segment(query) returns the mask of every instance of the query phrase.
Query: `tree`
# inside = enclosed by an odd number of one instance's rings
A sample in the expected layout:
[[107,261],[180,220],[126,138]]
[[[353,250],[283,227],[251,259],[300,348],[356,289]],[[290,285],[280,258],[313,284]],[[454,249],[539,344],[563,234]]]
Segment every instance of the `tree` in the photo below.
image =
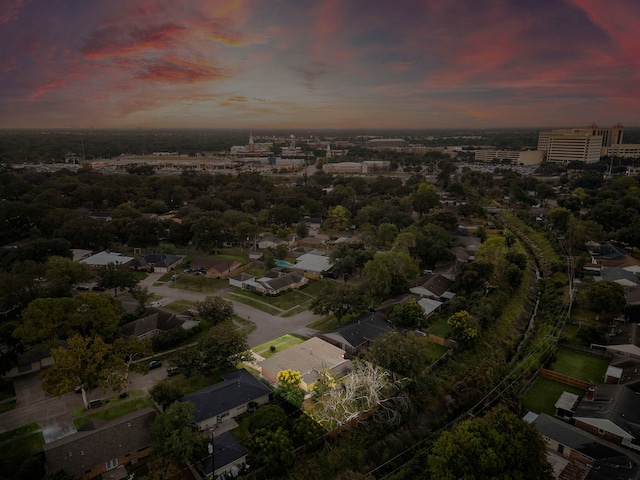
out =
[[277,426],[286,425],[288,420],[288,416],[281,406],[274,404],[261,405],[249,418],[248,427],[249,432],[254,433],[262,429],[269,430],[274,430]]
[[339,324],[344,316],[361,312],[366,308],[366,303],[363,291],[360,287],[349,285],[339,285],[332,282],[322,294],[314,299],[309,308],[314,313],[318,315],[327,315],[331,313],[335,316]]
[[110,262],[98,272],[98,285],[103,288],[107,289],[114,288],[114,295],[117,296],[118,290],[133,289],[138,285],[138,281],[133,270],[123,265],[114,262]]
[[86,394],[97,387],[103,389],[110,388],[115,391],[121,390],[124,385],[125,372],[126,366],[121,357],[113,354],[112,347],[103,341],[101,337],[92,338],[75,335],[68,339],[67,346],[55,348],[51,352],[54,362],[52,366],[42,371],[39,376],[42,380],[43,389],[48,393],[59,397],[80,386],[85,409],[89,407]]
[[410,280],[415,278],[419,271],[415,261],[410,256],[408,252],[400,250],[396,251],[382,252],[375,254],[374,258],[365,264],[364,271],[371,294],[380,298],[388,298],[404,292],[408,289]]
[[240,362],[249,360],[253,357],[249,351],[246,335],[236,328],[231,321],[215,324],[195,346],[182,350],[173,357],[173,362],[188,378],[196,373],[207,376],[218,370],[225,370],[233,368]]
[[124,377],[126,392],[128,392],[129,378],[129,372],[144,374],[148,373],[148,363],[139,361],[153,354],[151,346],[151,339],[147,339],[143,340],[135,336],[125,338],[118,338],[113,344],[113,354],[120,356],[126,367],[124,371]]
[[200,318],[214,325],[223,322],[231,321],[236,313],[231,302],[219,296],[208,296],[202,301],[196,303],[195,308]]
[[264,465],[268,473],[272,475],[281,472],[293,464],[294,459],[293,450],[293,444],[290,434],[283,427],[279,427],[275,430],[262,430],[253,437],[253,446],[252,451],[255,451],[255,458],[260,464]]
[[429,364],[429,353],[430,341],[425,336],[419,336],[412,332],[404,334],[396,331],[389,331],[378,336],[366,353],[366,358],[377,365],[394,373],[414,379],[418,379]]
[[452,329],[452,338],[462,345],[469,346],[480,333],[480,327],[468,311],[460,311],[448,318],[447,323]]
[[275,390],[274,394],[298,408],[301,408],[304,398],[304,391],[300,388],[301,376],[300,372],[288,369],[290,370],[285,370],[279,371],[277,375],[278,385]]
[[607,313],[616,314],[621,312],[626,302],[624,292],[624,288],[619,284],[615,282],[605,280],[591,284],[586,290],[584,296],[585,304],[588,309],[598,313]]
[[174,402],[163,413],[159,414],[153,422],[151,427],[152,447],[152,454],[158,458],[162,479],[166,478],[169,467],[173,461],[180,465],[189,460],[195,460],[202,452],[207,440],[198,430],[194,423],[195,406],[189,402]]
[[523,421],[503,407],[497,407],[484,417],[461,422],[442,434],[435,443],[428,458],[432,480],[550,480],[554,478],[550,465],[546,462],[546,446],[544,441],[532,425]]
[[179,401],[183,394],[182,390],[176,385],[165,379],[155,384],[149,391],[150,396],[156,404],[160,405],[163,411],[165,411],[175,402]]
[[292,429],[297,442],[311,446],[317,445],[326,431],[309,413],[303,412],[294,422]]
[[120,318],[113,299],[103,294],[88,293],[71,298],[40,298],[32,301],[22,313],[22,320],[13,333],[27,343],[36,344],[55,342],[60,336],[69,336],[75,333],[84,336],[101,336],[105,338],[111,338],[117,330]]
[[438,190],[433,184],[422,182],[417,187],[415,191],[411,195],[411,199],[414,210],[420,214],[421,216],[428,212],[433,208],[440,206],[440,196]]
[[408,328],[420,328],[426,320],[424,309],[419,305],[416,299],[411,299],[405,303],[396,305],[395,305],[391,311],[389,318],[395,325]]
[[339,275],[347,274],[350,275],[355,272],[361,270],[367,262],[373,258],[374,251],[365,248],[364,242],[345,242],[337,245],[336,249],[330,253],[330,257],[333,264],[332,270]]
[[558,231],[563,233],[567,231],[568,224],[571,217],[571,211],[566,208],[560,207],[555,207],[548,213],[548,220]]
[[49,257],[45,265],[45,276],[51,296],[70,296],[72,286],[78,283],[86,282],[93,278],[93,273],[90,266],[86,264],[75,262],[68,258],[57,256]]
[[341,205],[337,205],[329,210],[324,225],[326,229],[331,230],[339,230],[343,231],[348,229],[351,224],[351,212],[347,209]]

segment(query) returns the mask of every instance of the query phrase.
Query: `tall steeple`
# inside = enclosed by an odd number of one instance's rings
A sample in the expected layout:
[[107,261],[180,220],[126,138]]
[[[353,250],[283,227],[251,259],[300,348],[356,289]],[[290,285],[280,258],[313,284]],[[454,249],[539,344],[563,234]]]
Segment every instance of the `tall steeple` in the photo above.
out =
[[249,150],[253,152],[254,150],[254,141],[252,133],[250,133],[249,142]]

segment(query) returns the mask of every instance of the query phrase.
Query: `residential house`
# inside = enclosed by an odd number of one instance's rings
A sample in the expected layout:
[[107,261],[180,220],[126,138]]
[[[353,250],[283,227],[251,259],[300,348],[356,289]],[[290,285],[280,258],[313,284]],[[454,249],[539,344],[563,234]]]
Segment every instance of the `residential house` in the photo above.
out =
[[410,289],[411,292],[422,297],[427,297],[444,301],[451,299],[455,294],[449,290],[454,285],[453,281],[440,274],[432,274],[427,276],[427,280],[421,285],[414,287]]
[[298,273],[294,272],[285,273],[280,271],[272,275],[273,269],[268,275],[259,279],[251,275],[243,273],[233,277],[229,277],[229,284],[244,289],[254,291],[258,293],[269,295],[276,295],[291,290],[297,290],[308,283],[309,279]]
[[443,304],[442,302],[428,298],[421,298],[417,303],[422,307],[424,311],[425,317],[429,317],[430,316],[440,309]]
[[309,226],[308,227],[314,230],[318,230],[321,227],[322,223],[322,218],[318,217],[313,217],[305,216],[299,220],[299,223],[305,223]]
[[623,385],[616,385],[600,384],[589,389],[586,396],[582,398],[575,410],[573,417],[575,426],[607,440],[613,443],[640,450],[640,411],[637,394],[630,387]]
[[280,245],[288,245],[288,242],[274,235],[268,235],[261,238],[257,243],[257,247],[260,249],[274,248],[274,249]]
[[558,419],[542,413],[533,419],[532,424],[545,441],[547,448],[547,460],[552,467],[556,478],[564,480],[608,480],[617,479],[636,480],[640,479],[640,457],[633,453],[592,435]]
[[335,331],[326,333],[319,334],[318,337],[328,342],[345,351],[347,358],[353,358],[361,351],[370,346],[377,336],[393,329],[393,325],[383,316],[377,312],[367,314],[354,319],[349,323],[336,329]]
[[610,327],[609,331],[605,336],[607,344],[602,346],[609,352],[627,357],[640,358],[640,324],[636,323],[629,323],[631,324],[613,325]]
[[330,270],[333,265],[330,258],[326,256],[320,251],[314,250],[314,251],[304,254],[295,259],[296,263],[290,268],[303,273],[305,276],[313,278],[319,278],[322,273]]
[[635,391],[640,391],[640,361],[639,359],[614,357],[605,374],[605,383],[612,384],[621,384],[628,385]]
[[211,452],[202,462],[202,473],[205,478],[213,478],[217,479],[221,477],[225,478],[229,476],[234,478],[238,476],[242,469],[245,465],[248,452],[233,436],[230,432],[226,432],[213,437],[213,444],[210,444]]
[[184,259],[184,256],[180,256],[167,254],[162,254],[152,253],[136,259],[129,265],[137,270],[149,270],[153,269],[154,272],[167,273],[172,271],[183,263]]
[[183,397],[182,401],[191,402],[196,407],[195,421],[201,430],[209,429],[232,419],[248,410],[251,404],[262,405],[269,402],[272,391],[268,387],[246,370],[242,369],[223,375],[224,381],[197,391]]
[[103,251],[85,258],[79,260],[79,263],[84,263],[89,265],[93,268],[97,268],[104,267],[111,263],[125,266],[129,266],[134,259],[133,257],[124,256],[119,253],[115,252],[107,251]]
[[456,257],[457,260],[464,263],[472,262],[475,258],[474,252],[468,250],[461,246],[452,247],[452,251]]
[[191,269],[204,271],[206,276],[210,278],[216,278],[225,279],[234,275],[237,270],[242,266],[241,262],[236,260],[204,257],[198,257],[191,262]]
[[181,328],[185,330],[189,330],[198,324],[187,311],[179,314],[161,308],[151,307],[146,311],[144,316],[121,326],[119,332],[122,337],[137,337],[143,340],[153,338],[159,334],[174,329]]
[[309,391],[318,379],[323,369],[328,368],[332,373],[342,376],[352,370],[351,361],[344,359],[345,351],[319,338],[315,337],[300,344],[295,345],[281,351],[266,359],[259,362],[262,375],[271,382],[277,383],[277,373],[283,370],[292,370],[300,372],[301,376],[300,387],[305,391]]
[[136,462],[149,454],[151,441],[150,432],[151,425],[156,415],[155,409],[145,408],[99,425],[91,424],[86,425],[87,428],[77,433],[54,441],[43,446],[48,472],[55,472],[61,469],[70,474],[86,480],[95,478],[109,471],[117,469],[123,470],[123,475],[116,478],[125,478],[124,465]]
[[622,268],[612,267],[603,267],[600,273],[600,277],[595,278],[596,281],[600,280],[604,280],[614,282],[619,284],[625,287],[631,287],[635,286],[640,285],[640,281],[634,273],[629,271]]

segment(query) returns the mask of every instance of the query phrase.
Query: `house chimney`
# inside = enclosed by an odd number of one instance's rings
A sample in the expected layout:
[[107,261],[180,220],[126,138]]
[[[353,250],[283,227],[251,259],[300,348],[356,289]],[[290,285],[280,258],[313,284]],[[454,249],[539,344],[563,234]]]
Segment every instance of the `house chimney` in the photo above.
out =
[[592,401],[594,400],[595,394],[597,389],[595,385],[594,386],[590,386],[587,391],[587,400]]

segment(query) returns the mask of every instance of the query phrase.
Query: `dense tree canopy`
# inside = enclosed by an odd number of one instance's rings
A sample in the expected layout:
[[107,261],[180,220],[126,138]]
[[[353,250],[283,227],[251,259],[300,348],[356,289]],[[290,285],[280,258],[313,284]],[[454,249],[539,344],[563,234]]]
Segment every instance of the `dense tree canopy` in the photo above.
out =
[[554,478],[550,465],[546,462],[546,447],[544,441],[532,425],[525,422],[504,408],[500,407],[493,410],[483,417],[458,423],[451,429],[443,433],[436,442],[429,457],[429,467],[432,480],[550,480]]

